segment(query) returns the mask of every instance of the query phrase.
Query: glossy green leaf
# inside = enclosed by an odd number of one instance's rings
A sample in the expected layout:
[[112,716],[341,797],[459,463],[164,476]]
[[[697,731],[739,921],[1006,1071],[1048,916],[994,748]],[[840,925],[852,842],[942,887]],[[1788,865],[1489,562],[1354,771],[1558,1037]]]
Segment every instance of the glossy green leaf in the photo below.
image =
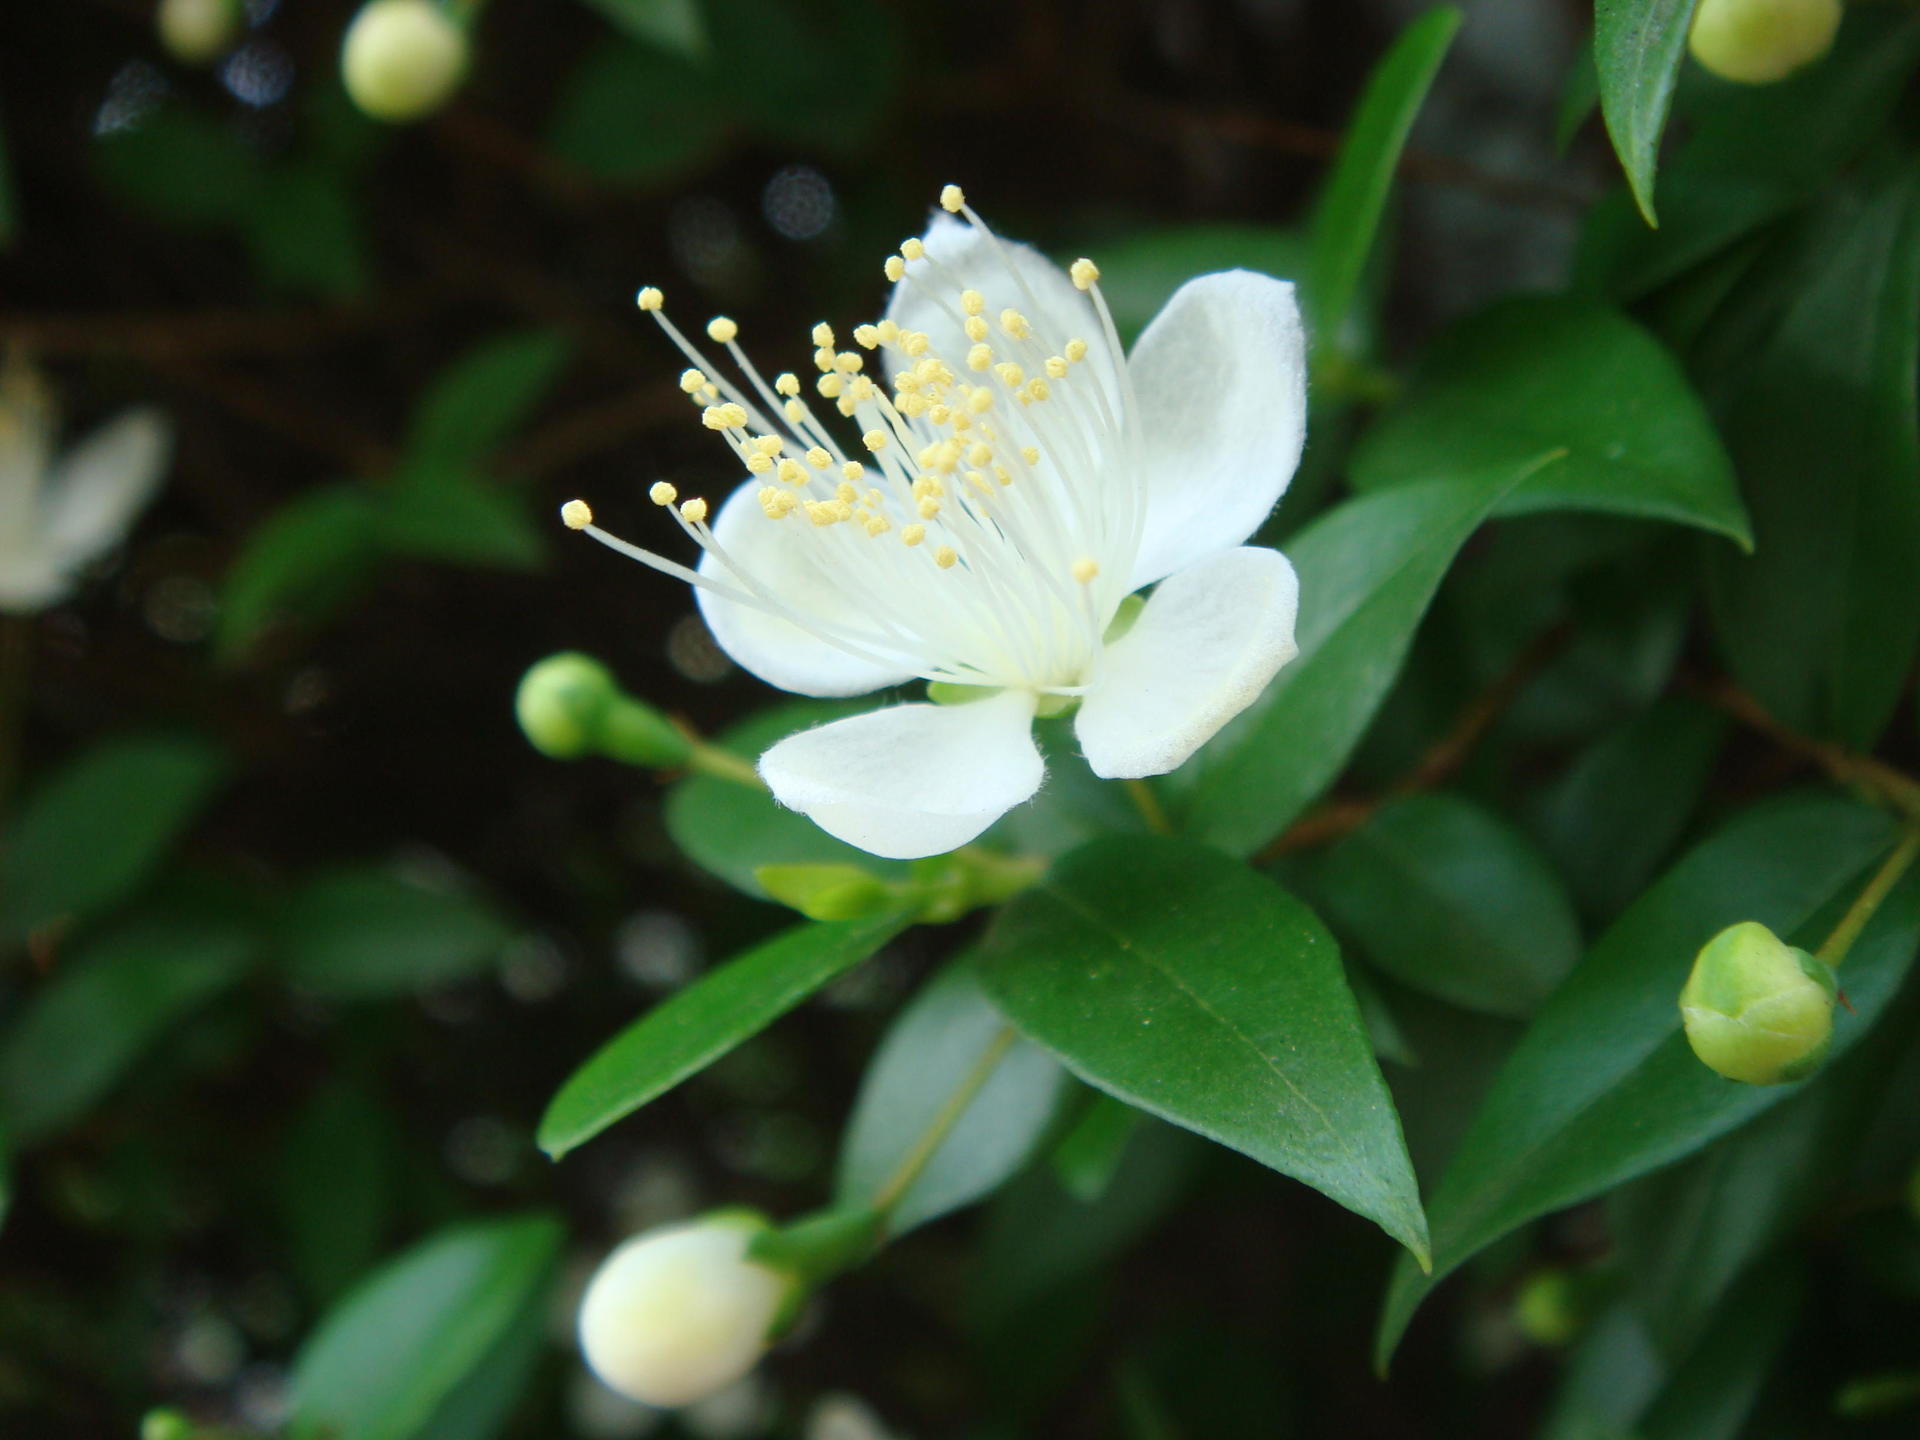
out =
[[1060,860],[1041,884],[1010,903],[981,945],[979,964],[988,993],[1025,1033],[1057,1054],[1073,1073],[1106,1092],[1294,1176],[1375,1222],[1419,1256],[1426,1255],[1426,1224],[1397,1119],[1334,943],[1312,912],[1277,886],[1215,851],[1172,838],[1098,841]]
[[[668,832],[682,852],[702,868],[750,896],[767,896],[753,872],[763,866],[805,864],[849,864],[888,879],[904,879],[908,868],[901,862],[883,860],[832,838],[801,813],[780,807],[765,789],[695,772],[675,784],[667,797],[663,813]],[[775,742],[801,730],[873,708],[873,700],[790,702],[762,712],[724,733],[713,743],[751,762]]]
[[1700,1343],[1667,1380],[1639,1422],[1637,1433],[1646,1440],[1737,1440],[1786,1343],[1804,1291],[1793,1269],[1783,1262],[1758,1269],[1731,1294]]
[[274,921],[279,970],[289,981],[316,993],[348,999],[404,994],[459,979],[494,962],[512,933],[503,918],[480,897],[456,890],[428,887],[376,866],[334,870],[311,878],[286,899]]
[[405,450],[409,466],[426,466],[438,462],[472,462],[486,455],[516,430],[549,392],[569,359],[570,346],[565,335],[547,329],[497,336],[474,347],[436,378],[419,399],[413,414]]
[[296,497],[253,531],[229,570],[222,591],[214,651],[224,661],[236,661],[270,629],[280,625],[309,627],[329,619],[366,585],[378,552],[377,510],[374,497],[360,484],[342,482],[318,487]]
[[651,184],[692,168],[720,143],[727,117],[707,69],[644,44],[618,39],[591,51],[565,82],[548,129],[548,144],[557,156],[606,181]]
[[1334,847],[1314,873],[1314,893],[1332,919],[1377,966],[1405,985],[1472,1010],[1509,1017],[1530,1014],[1572,968],[1581,953],[1581,934],[1563,884],[1524,836],[1488,811],[1456,795],[1426,794],[1392,801]]
[[1246,225],[1208,224],[1134,230],[1099,248],[1100,285],[1123,341],[1130,341],[1148,324],[1183,283],[1201,274],[1239,268],[1286,279],[1304,280],[1309,268],[1310,244],[1307,236],[1296,230]]
[[1586,749],[1539,798],[1532,828],[1587,916],[1611,918],[1645,887],[1678,839],[1700,800],[1719,753],[1726,726],[1722,716],[1702,702],[1678,698],[1663,700]]
[[[866,1071],[841,1150],[834,1203],[845,1210],[871,1206],[883,1195],[896,1195],[888,1215],[887,1232],[896,1235],[980,1199],[1019,1170],[1051,1125],[1067,1080],[1053,1057],[1021,1036],[986,996],[969,963],[953,964],[926,986],[893,1024]],[[922,1166],[906,1189],[894,1192],[895,1179],[914,1163]]]
[[[1755,919],[1797,944],[1815,946],[1893,843],[1894,823],[1883,814],[1835,797],[1814,795],[1786,797],[1743,814],[1685,857],[1611,928],[1539,1013],[1497,1079],[1431,1200],[1435,1265],[1431,1277],[1404,1263],[1397,1269],[1381,1325],[1380,1355],[1384,1364],[1416,1307],[1434,1285],[1474,1253],[1534,1218],[1586,1199],[1690,1153],[1788,1098],[1791,1087],[1749,1087],[1722,1079],[1695,1060],[1681,1032],[1676,996],[1701,944],[1730,923]],[[1833,1053],[1842,1054],[1871,1025],[1904,975],[1920,939],[1920,882],[1910,877],[1881,908],[1846,963],[1845,984],[1853,1009],[1837,1017]]]
[[1599,104],[1599,84],[1593,47],[1589,44],[1582,45],[1563,84],[1555,118],[1554,135],[1556,149],[1563,157]]
[[1748,549],[1752,542],[1732,469],[1715,428],[1677,362],[1655,338],[1616,311],[1575,297],[1535,296],[1503,300],[1452,328],[1430,344],[1401,401],[1365,435],[1352,460],[1354,486],[1370,490],[1522,462],[1549,450],[1566,450],[1566,458],[1514,489],[1501,508],[1508,515],[1548,509],[1580,509],[1671,521],[1727,536]]
[[456,564],[523,570],[538,567],[547,554],[546,536],[530,516],[525,496],[460,464],[432,462],[411,466],[378,492],[377,539],[390,552]]
[[203,809],[230,770],[224,753],[206,740],[186,736],[145,735],[103,742],[66,764],[32,793],[5,835],[5,865],[0,870],[0,944],[11,943],[37,927],[57,921],[83,919],[127,896],[150,875]]
[[543,1215],[453,1226],[418,1244],[376,1272],[327,1315],[295,1359],[291,1384],[293,1433],[300,1440],[411,1440],[433,1422],[440,1408],[476,1371],[530,1309],[540,1304],[565,1237],[561,1225]]
[[1090,1093],[1088,1102],[1055,1147],[1049,1157],[1053,1175],[1069,1194],[1082,1203],[1097,1202],[1112,1182],[1128,1150],[1133,1135],[1144,1118],[1142,1112],[1103,1093]]
[[1687,38],[1697,0],[1595,0],[1594,58],[1604,121],[1646,224],[1655,226],[1654,185],[1659,145],[1685,54]]
[[1920,421],[1916,415],[1916,372],[1920,370],[1920,162],[1908,158],[1882,166],[1822,207],[1800,253],[1804,283],[1764,349],[1731,362],[1723,422],[1754,517],[1758,548],[1752,557],[1713,556],[1712,595],[1716,623],[1737,677],[1784,722],[1865,749],[1875,744],[1906,686],[1920,641],[1920,606],[1913,602],[1920,567]]
[[698,59],[706,53],[709,42],[704,18],[697,0],[585,0],[589,5],[632,38],[690,59]]
[[15,1145],[28,1145],[68,1126],[106,1096],[171,1027],[243,978],[259,946],[250,926],[217,895],[178,885],[169,896],[69,950],[51,975],[38,985],[0,1040],[0,1123]]
[[1340,348],[1343,331],[1372,251],[1400,156],[1415,119],[1464,16],[1457,8],[1437,5],[1407,26],[1373,71],[1345,133],[1341,148],[1311,222],[1312,249],[1306,298],[1309,330],[1321,347]]
[[556,1159],[692,1075],[778,1019],[839,974],[866,960],[910,924],[908,916],[893,915],[841,922],[812,923],[792,928],[694,981],[620,1032],[572,1075],[551,1102],[541,1122],[537,1143]]
[[1300,654],[1284,668],[1262,698],[1204,748],[1168,788],[1178,798],[1186,830],[1236,854],[1247,855],[1278,834],[1337,777],[1396,676],[1421,618],[1460,547],[1510,486],[1547,462],[1537,459],[1501,472],[1402,487],[1349,501],[1308,527],[1289,543],[1287,552],[1300,577],[1301,604],[1296,636]]

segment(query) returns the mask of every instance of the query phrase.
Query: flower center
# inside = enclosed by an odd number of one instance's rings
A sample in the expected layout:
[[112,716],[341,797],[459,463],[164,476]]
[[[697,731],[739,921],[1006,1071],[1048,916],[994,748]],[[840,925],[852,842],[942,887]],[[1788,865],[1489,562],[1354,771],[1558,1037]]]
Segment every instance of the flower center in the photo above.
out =
[[1042,303],[1029,276],[967,204],[958,186],[947,186],[941,206],[973,228],[986,273],[964,275],[913,238],[884,263],[889,280],[909,286],[935,335],[888,320],[857,326],[844,350],[827,324],[814,327],[814,392],[860,432],[857,444],[843,445],[788,371],[767,384],[738,343],[736,322],[717,316],[705,328],[739,377],[731,378],[665,316],[661,291],[643,288],[637,301],[691,361],[680,387],[760,485],[753,523],[781,526],[779,543],[798,551],[781,571],[815,576],[836,603],[772,584],[719,540],[703,498],[684,498],[663,480],[649,494],[710,557],[697,573],[598,530],[582,501],[562,509],[567,523],[645,563],[787,621],[830,646],[935,681],[1074,695],[1090,684],[1104,633],[1126,592],[1146,503],[1129,433],[1133,409],[1122,352],[1091,261],[1078,260],[1069,273],[1099,340],[1068,332],[1077,317]]

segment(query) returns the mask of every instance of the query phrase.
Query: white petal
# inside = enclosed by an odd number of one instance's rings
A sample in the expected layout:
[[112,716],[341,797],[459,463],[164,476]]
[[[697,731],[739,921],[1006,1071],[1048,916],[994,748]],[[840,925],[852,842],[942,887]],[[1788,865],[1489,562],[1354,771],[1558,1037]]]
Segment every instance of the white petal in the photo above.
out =
[[31,551],[0,555],[0,613],[29,614],[41,611],[63,600],[74,586],[70,573],[53,565],[45,554]]
[[1277,671],[1298,653],[1294,637],[1298,587],[1293,567],[1280,552],[1261,547],[1237,547],[1169,576],[1151,595],[1131,630],[1106,649],[1100,677],[1077,713],[1076,733],[1093,772],[1105,778],[1134,778],[1172,772],[1260,695]]
[[[987,341],[999,359],[1012,358],[1008,340],[1000,331],[1000,314],[1009,308],[1021,311],[1046,343],[1063,348],[1070,339],[1084,339],[1090,347],[1085,362],[1110,385],[1113,365],[1098,317],[1089,297],[1077,289],[1064,271],[1030,246],[989,237],[965,222],[939,212],[923,238],[929,260],[908,263],[909,278],[896,284],[886,315],[903,329],[926,332],[933,350],[959,371],[972,345],[960,325],[960,291],[978,289],[986,302],[984,317],[991,327]],[[889,346],[886,354],[888,375],[912,362]]]
[[[700,609],[718,644],[741,666],[772,685],[802,695],[832,697],[864,694],[911,678],[920,668],[904,661],[889,663],[846,651],[787,620],[701,588],[695,592]],[[874,618],[850,596],[821,561],[832,556],[831,546],[812,542],[822,537],[794,533],[809,522],[799,513],[777,521],[767,517],[756,498],[762,482],[752,479],[737,489],[722,508],[712,528],[719,543],[740,568],[785,607],[827,623],[872,632]],[[700,573],[740,590],[746,588],[728,566],[708,551],[697,566]]]
[[120,415],[74,446],[52,471],[42,503],[41,538],[60,565],[77,565],[93,558],[121,541],[165,474],[172,447],[171,425],[158,410],[143,407]]
[[1143,448],[1139,458],[1149,495],[1144,537],[1130,583],[1135,590],[1213,553],[1244,542],[1268,516],[1291,480],[1303,447],[1306,412],[1306,356],[1304,332],[1292,284],[1246,270],[1201,276],[1183,285],[1137,341],[1129,365],[1139,412]]
[[975,838],[1008,810],[1033,796],[1043,781],[1044,763],[1030,731],[1035,701],[1025,692],[1008,691],[991,698],[960,705],[911,704],[881,709],[802,732],[776,744],[761,757],[759,771],[780,803],[804,813],[828,833],[871,853],[889,858],[909,859],[945,853]]

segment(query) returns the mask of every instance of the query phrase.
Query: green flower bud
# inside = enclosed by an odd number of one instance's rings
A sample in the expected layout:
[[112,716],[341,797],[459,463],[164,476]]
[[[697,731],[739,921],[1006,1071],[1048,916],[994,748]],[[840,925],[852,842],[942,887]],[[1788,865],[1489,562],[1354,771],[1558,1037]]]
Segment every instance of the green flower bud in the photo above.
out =
[[1774,83],[1828,53],[1842,21],[1842,0],[1700,0],[1690,29],[1689,44],[1695,60],[1712,73],[1730,81],[1751,84]]
[[753,874],[770,896],[813,920],[830,921],[864,918],[901,905],[901,898],[894,887],[852,864],[794,864],[760,866]]
[[352,100],[367,116],[395,124],[422,119],[446,103],[464,79],[469,60],[469,41],[465,27],[435,0],[370,0],[351,21],[344,39],[341,58],[342,79]]
[[233,46],[240,35],[243,19],[241,0],[161,0],[156,16],[156,27],[163,47],[180,63],[192,66],[208,65],[224,56]]
[[1570,1344],[1582,1332],[1591,1316],[1597,1291],[1590,1279],[1559,1268],[1548,1268],[1529,1275],[1515,1296],[1513,1314],[1516,1325],[1530,1341],[1542,1347],[1557,1348]]
[[1837,987],[1831,968],[1808,953],[1783,943],[1761,924],[1745,921],[1723,930],[1701,950],[1679,999],[1687,1040],[1702,1063],[1729,1079],[1760,1086],[1803,1079],[1822,1064],[1831,1041]]
[[624,694],[607,666],[585,654],[565,651],[534,664],[523,677],[515,698],[516,718],[533,747],[554,759],[574,759],[596,754],[638,765],[660,767],[684,765],[694,749],[691,741],[657,710]]
[[195,1428],[186,1416],[176,1409],[162,1408],[149,1411],[142,1419],[140,1433],[141,1440],[191,1440]]

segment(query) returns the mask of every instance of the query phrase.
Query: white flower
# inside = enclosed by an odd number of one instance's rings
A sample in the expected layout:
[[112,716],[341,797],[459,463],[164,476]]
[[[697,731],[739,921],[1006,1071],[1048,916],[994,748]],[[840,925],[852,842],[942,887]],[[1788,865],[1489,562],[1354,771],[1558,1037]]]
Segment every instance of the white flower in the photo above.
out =
[[790,1276],[746,1259],[746,1248],[765,1223],[750,1214],[721,1212],[689,1223],[649,1231],[624,1243],[605,1260],[588,1285],[579,1311],[579,1338],[587,1363],[608,1386],[635,1400],[661,1407],[681,1407],[717,1393],[748,1373],[767,1349],[770,1330],[791,1299],[797,1282]]
[[79,569],[121,541],[162,477],[171,448],[170,430],[163,416],[151,408],[132,409],[106,424],[56,460],[54,450],[56,426],[51,398],[35,373],[16,357],[0,372],[0,612],[31,613],[55,604],[71,592]]
[[[693,362],[681,384],[752,474],[715,516],[662,481],[652,492],[705,552],[696,572],[607,536],[577,500],[562,510],[568,524],[694,585],[717,642],[742,666],[778,687],[812,696],[853,696],[916,679],[979,688],[970,703],[893,705],[788,737],[763,755],[759,770],[777,799],[840,838],[883,857],[918,858],[963,845],[1040,788],[1044,764],[1030,732],[1034,716],[1078,706],[1074,733],[1094,773],[1115,779],[1171,772],[1253,700],[1295,651],[1296,576],[1280,553],[1243,544],[1273,509],[1299,461],[1305,420],[1305,343],[1292,285],[1242,270],[1198,277],[1182,287],[1125,356],[1088,260],[1064,272],[1033,250],[996,238],[951,185],[931,228],[885,264],[897,286],[884,321],[856,328],[846,350],[826,324],[815,328],[816,391],[862,432],[853,460],[785,373],[767,385],[737,344],[735,322],[719,317],[707,327],[744,379],[733,384],[664,317],[657,289],[639,298]],[[1158,586],[1128,627],[1122,602],[1148,585]]]

